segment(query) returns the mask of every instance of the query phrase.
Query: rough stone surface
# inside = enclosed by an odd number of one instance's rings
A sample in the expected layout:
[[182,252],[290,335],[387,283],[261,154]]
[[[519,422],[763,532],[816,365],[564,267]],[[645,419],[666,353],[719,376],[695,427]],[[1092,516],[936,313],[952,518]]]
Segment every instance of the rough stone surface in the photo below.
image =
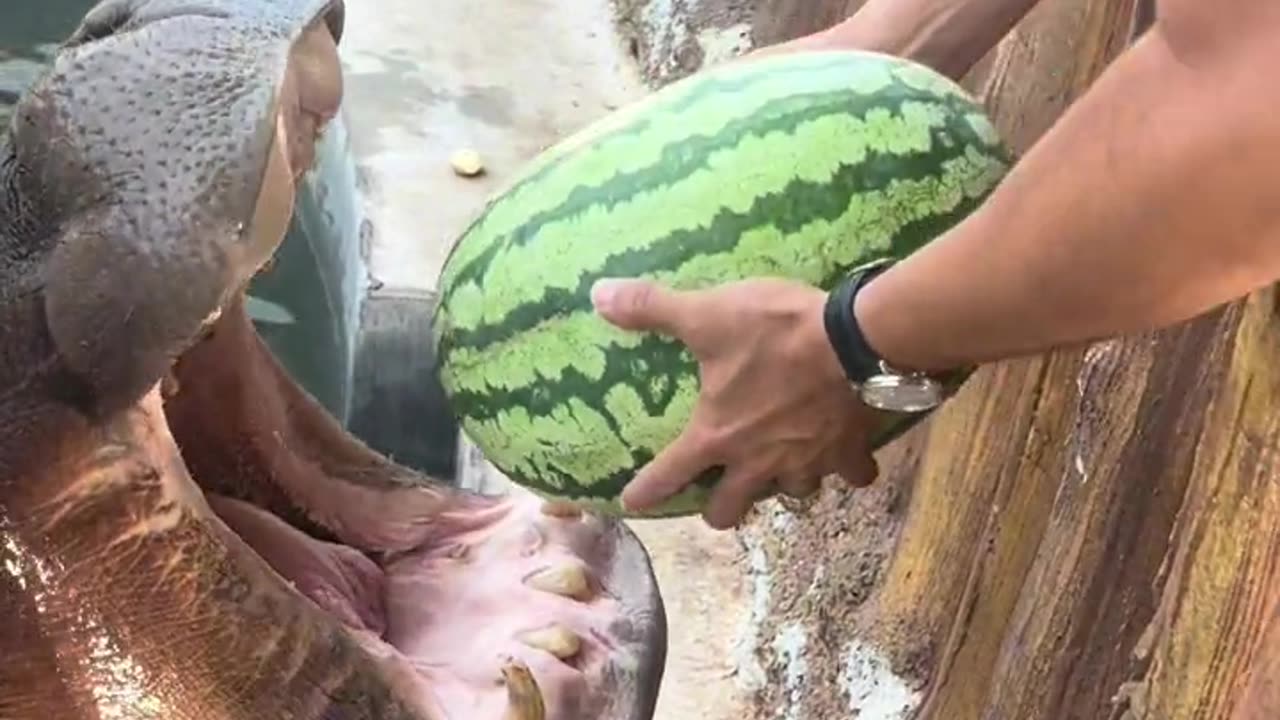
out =
[[653,88],[687,76],[701,68],[739,55],[753,48],[752,30],[757,0],[615,0],[618,26],[629,52],[636,61],[645,80]]
[[880,633],[884,628],[865,628],[863,608],[880,582],[895,531],[899,528],[900,487],[890,481],[857,492],[830,478],[818,500],[805,511],[793,512],[776,500],[762,504],[738,532],[749,552],[745,569],[752,592],[750,626],[739,638],[738,673],[743,689],[753,693],[755,718],[861,717],[894,718],[917,704],[924,677],[919,662],[896,663],[862,638]]

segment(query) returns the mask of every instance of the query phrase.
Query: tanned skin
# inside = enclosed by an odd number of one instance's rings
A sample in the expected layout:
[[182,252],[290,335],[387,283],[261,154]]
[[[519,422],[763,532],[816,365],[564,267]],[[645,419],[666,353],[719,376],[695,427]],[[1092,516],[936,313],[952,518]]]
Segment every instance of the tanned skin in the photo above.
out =
[[854,305],[869,339],[883,355],[905,366],[932,369],[996,360],[1177,323],[1280,278],[1280,176],[1274,160],[1280,150],[1280,125],[1276,122],[1273,99],[1280,84],[1271,73],[1259,71],[1280,64],[1280,4],[1251,0],[1226,0],[1212,4],[1169,0],[1159,3],[1156,26],[1137,41],[1022,159],[981,209],[950,233],[871,283]]

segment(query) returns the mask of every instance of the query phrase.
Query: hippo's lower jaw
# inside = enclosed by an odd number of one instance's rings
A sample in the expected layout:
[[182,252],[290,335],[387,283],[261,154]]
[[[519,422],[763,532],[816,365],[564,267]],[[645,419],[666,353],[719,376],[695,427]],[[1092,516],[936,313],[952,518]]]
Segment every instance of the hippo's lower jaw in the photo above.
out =
[[621,524],[593,516],[549,512],[527,492],[499,500],[465,493],[402,468],[352,438],[282,371],[246,318],[242,289],[278,246],[292,212],[293,182],[310,163],[315,135],[336,110],[342,87],[335,45],[342,25],[339,0],[103,0],[16,109],[10,135],[0,140],[0,716],[6,720],[277,720],[642,720],[652,716],[666,645],[662,605],[644,549]]

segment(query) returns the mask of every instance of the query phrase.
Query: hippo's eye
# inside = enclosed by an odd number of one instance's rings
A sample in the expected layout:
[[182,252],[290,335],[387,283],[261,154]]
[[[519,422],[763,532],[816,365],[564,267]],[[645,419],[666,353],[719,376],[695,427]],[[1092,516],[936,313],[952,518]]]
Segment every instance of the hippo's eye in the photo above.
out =
[[132,17],[137,0],[104,0],[89,11],[84,17],[80,25],[64,43],[65,47],[74,47],[105,38],[115,33]]

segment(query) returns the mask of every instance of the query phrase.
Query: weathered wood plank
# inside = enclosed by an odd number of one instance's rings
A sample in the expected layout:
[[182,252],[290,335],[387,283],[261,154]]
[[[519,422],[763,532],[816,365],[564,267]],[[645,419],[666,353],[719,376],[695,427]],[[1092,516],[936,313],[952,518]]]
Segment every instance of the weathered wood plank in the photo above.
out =
[[[1280,371],[1273,370],[1280,347],[1275,295],[1270,290],[1176,327],[988,367],[945,410],[883,455],[883,482],[854,499],[847,493],[828,493],[802,522],[780,522],[776,513],[754,523],[747,534],[764,548],[781,592],[772,597],[770,629],[779,635],[804,627],[806,671],[817,680],[800,692],[787,686],[795,658],[775,648],[761,648],[773,684],[761,691],[760,718],[783,706],[813,716],[835,716],[877,701],[884,717],[1011,720],[1280,718],[1280,577],[1276,569],[1280,536],[1280,476],[1274,466],[1280,441]],[[981,94],[1015,149],[1027,149],[1153,17],[1150,0],[1046,0],[965,81]],[[755,36],[773,42],[817,29],[851,9],[844,0],[812,4],[762,0]],[[884,659],[880,674],[850,668],[841,650],[852,646]],[[872,579],[851,596],[847,569],[833,566],[870,557],[863,575]],[[1241,697],[1254,705],[1236,716]]]

